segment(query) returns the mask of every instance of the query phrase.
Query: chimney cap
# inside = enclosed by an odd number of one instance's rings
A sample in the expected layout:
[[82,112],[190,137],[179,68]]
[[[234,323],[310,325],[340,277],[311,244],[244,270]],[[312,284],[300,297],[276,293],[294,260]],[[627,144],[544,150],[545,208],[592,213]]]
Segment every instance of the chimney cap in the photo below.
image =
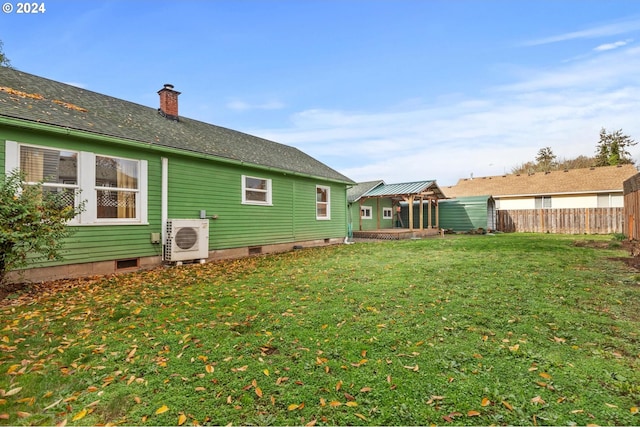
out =
[[169,83],[165,83],[164,85],[164,89],[174,90],[172,89],[174,89],[174,85]]

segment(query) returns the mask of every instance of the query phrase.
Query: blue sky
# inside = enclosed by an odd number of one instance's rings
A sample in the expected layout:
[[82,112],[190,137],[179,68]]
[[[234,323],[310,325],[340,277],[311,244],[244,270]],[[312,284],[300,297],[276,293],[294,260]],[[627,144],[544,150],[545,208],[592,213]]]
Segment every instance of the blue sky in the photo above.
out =
[[[335,0],[65,1],[46,0],[44,14],[16,14],[17,1],[13,13],[0,13],[0,39],[14,68],[155,108],[159,107],[157,91],[169,82],[180,92],[180,115],[248,133],[297,147],[357,181],[383,179],[388,183],[435,179],[440,186],[453,185],[461,178],[503,174],[535,157],[539,149],[549,146],[560,159],[594,154],[600,129],[621,130],[640,142],[640,0],[519,0]],[[634,160],[640,160],[640,144],[631,150]]]

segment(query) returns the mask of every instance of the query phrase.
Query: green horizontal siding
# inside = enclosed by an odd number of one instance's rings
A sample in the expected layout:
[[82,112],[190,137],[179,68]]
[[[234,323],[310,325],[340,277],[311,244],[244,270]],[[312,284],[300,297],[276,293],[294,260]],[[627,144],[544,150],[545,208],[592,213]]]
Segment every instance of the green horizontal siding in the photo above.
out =
[[[350,216],[352,223],[353,230],[358,231],[368,231],[372,230],[394,228],[394,223],[395,213],[392,211],[392,219],[387,219],[383,218],[383,208],[392,208],[392,200],[389,198],[371,198],[363,201],[361,205],[359,201],[350,204]],[[360,210],[361,206],[366,206],[371,207],[372,213],[372,218],[368,219],[360,219]]]
[[[208,217],[215,215],[219,218],[210,220],[210,250],[284,243],[304,240],[342,237],[346,236],[346,184],[328,183],[322,180],[286,174],[282,172],[234,165],[209,159],[170,154],[168,158],[168,218],[199,218],[201,209],[206,211]],[[70,136],[66,137],[27,130],[2,127],[0,131],[0,172],[4,172],[6,140],[49,147],[144,160],[148,163],[148,197],[147,204],[148,224],[136,225],[90,225],[72,226],[74,233],[65,241],[64,262],[42,262],[33,266],[43,266],[91,262],[161,255],[162,245],[151,243],[151,233],[161,233],[162,153],[129,145],[101,144]],[[272,206],[242,205],[242,174],[272,180]],[[331,186],[331,221],[316,221],[315,193],[316,185]]]
[[487,196],[475,196],[471,197],[465,197],[440,201],[440,227],[446,229],[451,229],[455,231],[463,231],[476,230],[480,228],[486,229],[490,228],[491,219],[490,217],[493,213],[492,205],[493,201]]

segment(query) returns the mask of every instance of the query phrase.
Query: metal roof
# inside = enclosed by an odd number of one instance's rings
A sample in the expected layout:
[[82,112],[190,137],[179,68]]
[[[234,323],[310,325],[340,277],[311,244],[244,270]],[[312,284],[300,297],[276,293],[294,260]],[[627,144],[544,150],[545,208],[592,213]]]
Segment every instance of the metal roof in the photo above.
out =
[[362,195],[363,198],[368,197],[397,197],[415,195],[420,195],[426,192],[433,192],[437,198],[446,198],[434,180],[429,180],[427,181],[421,181],[392,184],[384,184],[374,188]]

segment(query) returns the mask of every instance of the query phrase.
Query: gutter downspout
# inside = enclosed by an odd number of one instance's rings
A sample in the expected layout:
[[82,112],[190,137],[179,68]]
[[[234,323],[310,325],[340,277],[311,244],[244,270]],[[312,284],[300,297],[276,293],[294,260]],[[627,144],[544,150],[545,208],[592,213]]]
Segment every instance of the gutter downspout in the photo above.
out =
[[164,248],[167,237],[166,233],[166,229],[168,218],[168,158],[165,157],[161,157],[161,230],[162,248],[163,248],[162,255],[162,260],[165,261],[165,252]]

